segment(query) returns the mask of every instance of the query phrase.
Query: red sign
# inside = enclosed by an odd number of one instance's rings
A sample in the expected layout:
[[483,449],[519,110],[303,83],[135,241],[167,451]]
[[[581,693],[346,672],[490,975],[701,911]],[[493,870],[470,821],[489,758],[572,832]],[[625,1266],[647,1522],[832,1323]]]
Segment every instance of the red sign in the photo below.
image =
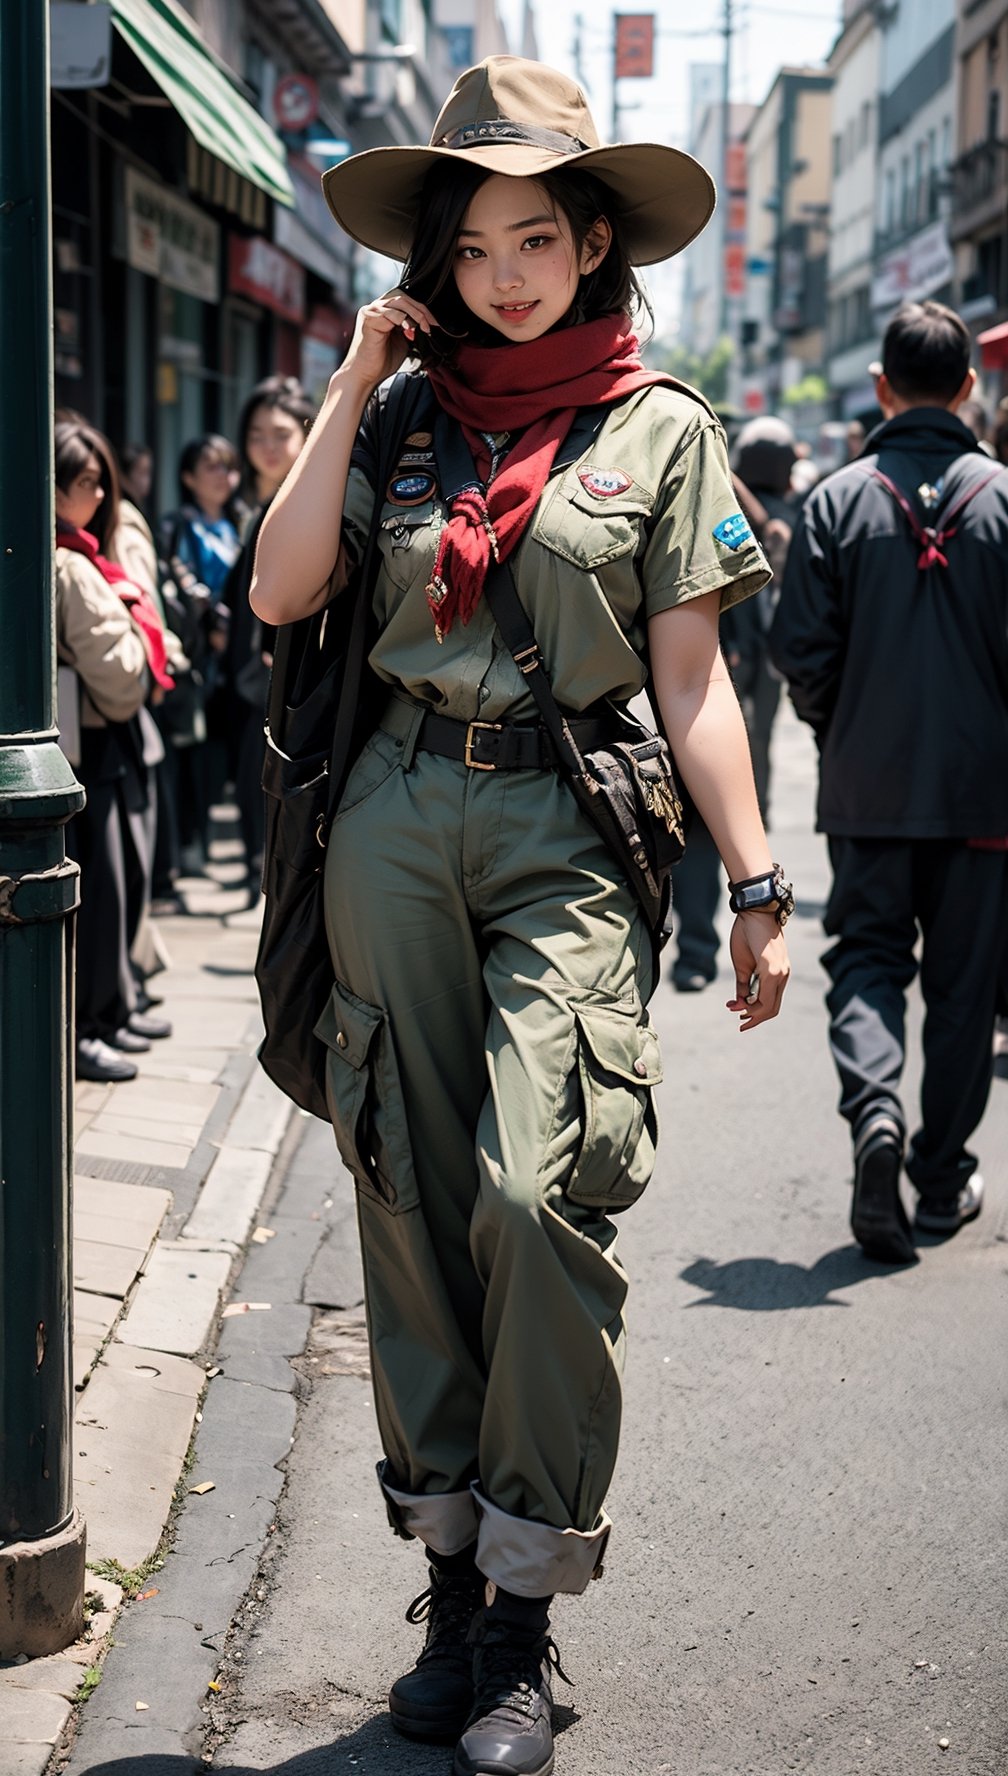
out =
[[229,241],[229,289],[232,293],[245,294],[285,319],[297,323],[303,322],[305,311],[305,271],[296,261],[262,237],[247,238],[232,234]]
[[727,148],[726,176],[729,193],[745,193],[747,189],[747,157],[745,144],[741,142],[730,142]]
[[765,400],[763,393],[758,388],[750,388],[744,393],[743,404],[746,411],[752,413],[760,413],[764,410]]
[[730,297],[742,297],[746,290],[746,255],[744,243],[731,243],[726,246],[724,253],[724,266],[725,294]]
[[727,219],[727,229],[729,237],[744,237],[746,230],[747,209],[746,198],[730,194],[728,202]]
[[615,32],[615,59],[614,70],[615,78],[651,78],[654,71],[654,15],[614,14]]
[[274,113],[278,128],[286,133],[299,133],[307,128],[317,117],[319,106],[319,97],[317,83],[310,76],[294,73],[285,75],[277,82],[273,100]]

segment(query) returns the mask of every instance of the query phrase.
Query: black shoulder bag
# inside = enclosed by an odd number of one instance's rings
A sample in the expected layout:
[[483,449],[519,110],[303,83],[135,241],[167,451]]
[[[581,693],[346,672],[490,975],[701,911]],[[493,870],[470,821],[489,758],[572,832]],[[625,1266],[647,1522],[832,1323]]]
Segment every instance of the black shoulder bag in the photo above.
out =
[[380,563],[377,541],[383,493],[396,464],[425,378],[401,373],[390,384],[381,403],[375,479],[375,506],[365,554],[349,585],[318,614],[277,628],[269,693],[262,784],[266,799],[263,881],[264,910],[255,969],[265,1031],[257,1056],[268,1076],[301,1108],[326,1120],[325,1048],[312,1031],[332,991],[333,973],[325,928],[323,894],[325,853],[330,825],[351,766],[375,724],[387,691],[366,660],[373,637],[372,597]]

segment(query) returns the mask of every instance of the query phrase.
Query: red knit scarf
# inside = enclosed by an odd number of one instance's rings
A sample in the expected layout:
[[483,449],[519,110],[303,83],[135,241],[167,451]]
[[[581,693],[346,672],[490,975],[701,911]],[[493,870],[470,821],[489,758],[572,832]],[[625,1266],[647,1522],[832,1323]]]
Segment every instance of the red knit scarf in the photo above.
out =
[[639,356],[638,343],[626,316],[610,316],[546,334],[533,341],[487,348],[461,346],[451,369],[431,368],[427,375],[441,407],[460,423],[480,476],[489,473],[490,455],[482,434],[524,429],[523,436],[505,458],[488,491],[476,486],[465,489],[452,500],[449,520],[442,532],[427,596],[439,642],[448,633],[457,614],[466,625],[477,607],[491,560],[505,561],[518,543],[541,496],[556,455],[579,409],[614,402],[635,390],[669,378],[645,368]]
[[154,602],[149,593],[131,580],[123,568],[100,553],[97,537],[81,528],[68,526],[57,522],[57,543],[83,555],[92,563],[108,584],[116,586],[120,599],[126,606],[143,639],[149,667],[157,684],[167,690],[174,688],[175,682],[168,669],[163,627]]

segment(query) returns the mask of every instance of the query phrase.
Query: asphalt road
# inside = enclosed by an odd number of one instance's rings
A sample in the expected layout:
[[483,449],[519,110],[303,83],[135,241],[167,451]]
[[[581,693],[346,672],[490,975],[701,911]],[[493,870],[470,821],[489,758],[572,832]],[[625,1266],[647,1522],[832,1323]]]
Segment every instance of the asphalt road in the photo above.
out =
[[[725,1008],[729,979],[690,999],[662,988],[652,1010],[664,1044],[663,1139],[657,1178],[624,1225],[621,1248],[632,1279],[624,1445],[609,1508],[615,1524],[604,1580],[556,1606],[553,1629],[575,1689],[560,1691],[559,1776],[921,1776],[932,1769],[967,1776],[1005,1776],[1008,1766],[1004,1423],[1008,1238],[1008,1081],[996,1081],[978,1141],[989,1192],[982,1218],[952,1241],[926,1245],[914,1269],[890,1270],[865,1262],[847,1232],[850,1161],[825,1042],[818,920],[827,877],[822,845],[810,835],[814,766],[806,739],[787,716],[778,731],[775,851],[795,878],[800,911],[789,929],[795,974],[778,1024],[741,1038]],[[218,1772],[274,1771],[275,1776],[448,1776],[450,1751],[412,1747],[389,1730],[383,1695],[420,1645],[402,1612],[427,1581],[419,1553],[390,1536],[372,1471],[377,1448],[349,1220],[345,1212],[314,1262],[307,1298],[338,1309],[317,1308],[287,1479],[261,1566],[226,1644],[203,1752]],[[313,1128],[297,1160],[302,1189],[313,1171],[337,1179],[327,1130]],[[156,1764],[168,1776],[200,1767],[171,1757]],[[153,1776],[156,1763],[142,1757],[121,1768]]]

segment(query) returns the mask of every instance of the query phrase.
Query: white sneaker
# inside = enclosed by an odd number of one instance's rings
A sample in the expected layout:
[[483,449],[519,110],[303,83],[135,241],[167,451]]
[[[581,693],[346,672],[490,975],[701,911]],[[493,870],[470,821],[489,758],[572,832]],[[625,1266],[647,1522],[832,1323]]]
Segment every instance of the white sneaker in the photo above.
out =
[[915,1218],[915,1226],[923,1230],[936,1233],[953,1234],[962,1226],[980,1214],[984,1189],[984,1180],[979,1172],[974,1172],[954,1197],[931,1200],[923,1199],[918,1203]]

